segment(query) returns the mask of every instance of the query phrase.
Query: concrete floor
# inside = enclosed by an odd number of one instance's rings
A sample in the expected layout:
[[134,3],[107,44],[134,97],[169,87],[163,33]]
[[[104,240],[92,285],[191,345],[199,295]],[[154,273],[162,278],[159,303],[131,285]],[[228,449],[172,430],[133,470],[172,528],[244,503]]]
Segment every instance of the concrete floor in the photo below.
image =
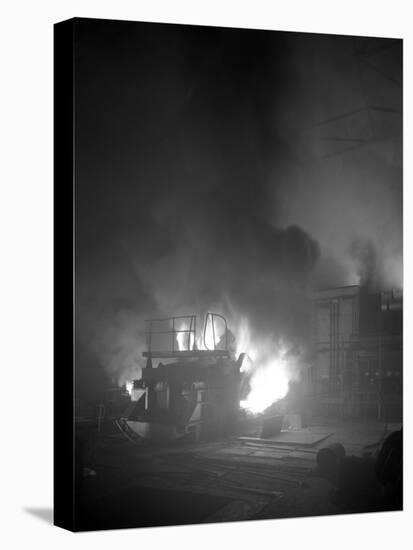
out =
[[[233,438],[213,442],[179,443],[167,446],[155,446],[142,440],[129,439],[112,423],[105,424],[100,434],[90,432],[86,435],[89,451],[83,465],[93,470],[97,475],[80,478],[78,484],[78,530],[125,528],[130,527],[294,517],[375,511],[391,509],[382,498],[381,488],[372,475],[371,465],[379,442],[385,434],[398,427],[376,422],[337,421],[322,419],[313,419],[312,425],[297,434],[318,435],[324,440],[311,445],[246,443]],[[335,482],[321,476],[316,467],[316,456],[319,449],[334,442],[341,442],[349,455],[360,458],[371,457],[362,466],[367,465],[357,480],[352,496],[344,504],[335,498]]]

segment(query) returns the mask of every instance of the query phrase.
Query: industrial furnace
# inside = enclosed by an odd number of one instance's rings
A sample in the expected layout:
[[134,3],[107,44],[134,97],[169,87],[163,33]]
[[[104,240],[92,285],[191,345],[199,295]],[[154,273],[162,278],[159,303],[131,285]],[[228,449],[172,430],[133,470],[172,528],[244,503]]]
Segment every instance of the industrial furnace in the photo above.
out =
[[222,436],[234,429],[239,411],[240,393],[240,368],[242,361],[242,355],[237,361],[230,349],[229,343],[230,335],[225,318],[217,313],[207,313],[201,335],[197,331],[197,319],[196,315],[147,320],[147,351],[143,352],[147,365],[142,370],[142,377],[134,382],[131,394],[131,402],[124,415],[124,420],[130,429],[139,435],[152,440],[165,441],[186,437],[196,439]]

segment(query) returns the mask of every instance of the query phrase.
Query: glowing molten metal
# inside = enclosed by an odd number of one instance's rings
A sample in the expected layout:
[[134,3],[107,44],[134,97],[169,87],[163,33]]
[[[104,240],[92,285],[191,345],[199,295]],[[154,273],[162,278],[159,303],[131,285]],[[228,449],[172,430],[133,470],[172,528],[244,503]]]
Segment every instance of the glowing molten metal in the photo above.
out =
[[295,374],[291,364],[291,358],[287,358],[287,350],[284,344],[277,343],[271,338],[252,337],[248,321],[245,317],[242,317],[235,331],[237,346],[236,354],[238,355],[243,352],[247,353],[249,359],[243,363],[241,371],[250,375],[249,383],[250,391],[246,399],[240,402],[240,407],[256,414],[264,412],[267,408],[287,395],[289,388],[289,382]]
[[248,410],[253,413],[262,413],[271,405],[277,401],[285,397],[288,392],[289,386],[288,366],[284,356],[280,354],[278,357],[274,357],[268,360],[264,363],[260,363],[258,367],[255,368],[250,380],[250,392],[246,400],[240,402],[240,407]]

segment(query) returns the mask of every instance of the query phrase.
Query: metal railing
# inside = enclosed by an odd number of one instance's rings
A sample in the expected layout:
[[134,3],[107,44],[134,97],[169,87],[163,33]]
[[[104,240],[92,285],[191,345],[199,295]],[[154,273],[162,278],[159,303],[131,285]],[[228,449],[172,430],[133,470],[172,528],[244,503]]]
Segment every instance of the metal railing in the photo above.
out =
[[[198,350],[197,333],[197,315],[185,315],[175,316],[146,320],[147,326],[146,332],[147,344],[147,351],[145,355],[151,354],[163,336],[166,337],[166,349],[161,350],[157,348],[157,351],[170,352],[174,354],[181,352],[187,353],[193,351],[205,351],[210,352],[217,351],[218,344],[222,343],[223,347],[222,351],[228,352],[228,329],[226,320],[221,314],[209,312],[206,315],[202,336],[201,345],[204,349]],[[224,334],[218,341],[216,322],[217,318],[222,321],[224,328]],[[211,346],[211,340],[208,345],[207,331],[210,326],[212,338],[212,348]],[[182,333],[184,336],[181,340],[181,344],[177,346],[178,342],[178,338]]]
[[[147,348],[148,352],[151,352],[154,338],[161,335],[170,335],[171,337],[170,348],[172,352],[176,352],[177,336],[179,334],[187,334],[187,350],[189,351],[191,347],[191,334],[193,345],[196,345],[196,315],[184,315],[182,316],[177,316],[146,320],[147,326],[146,334],[147,338]],[[177,321],[181,321],[183,325],[187,324],[190,328],[177,328]],[[168,329],[160,330],[159,326],[165,325],[167,322],[169,326]]]

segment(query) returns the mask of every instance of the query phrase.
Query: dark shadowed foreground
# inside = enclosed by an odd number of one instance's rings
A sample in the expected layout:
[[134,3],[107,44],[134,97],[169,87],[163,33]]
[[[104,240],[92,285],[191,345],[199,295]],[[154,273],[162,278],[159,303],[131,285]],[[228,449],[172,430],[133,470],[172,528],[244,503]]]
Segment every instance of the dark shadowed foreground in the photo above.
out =
[[[402,509],[401,491],[396,495],[381,483],[377,474],[377,458],[387,436],[401,426],[385,424],[375,421],[329,421],[314,418],[311,426],[298,430],[289,430],[271,438],[257,439],[252,428],[249,435],[214,442],[182,443],[166,446],[155,446],[133,436],[115,423],[106,423],[98,434],[94,425],[84,429],[79,440],[77,493],[78,501],[77,530],[106,529],[173,525],[353,513],[373,512]],[[335,468],[333,464],[317,467],[317,454],[322,447],[335,448],[334,442],[340,442],[344,448],[346,455]],[[387,452],[385,462],[390,459]]]

